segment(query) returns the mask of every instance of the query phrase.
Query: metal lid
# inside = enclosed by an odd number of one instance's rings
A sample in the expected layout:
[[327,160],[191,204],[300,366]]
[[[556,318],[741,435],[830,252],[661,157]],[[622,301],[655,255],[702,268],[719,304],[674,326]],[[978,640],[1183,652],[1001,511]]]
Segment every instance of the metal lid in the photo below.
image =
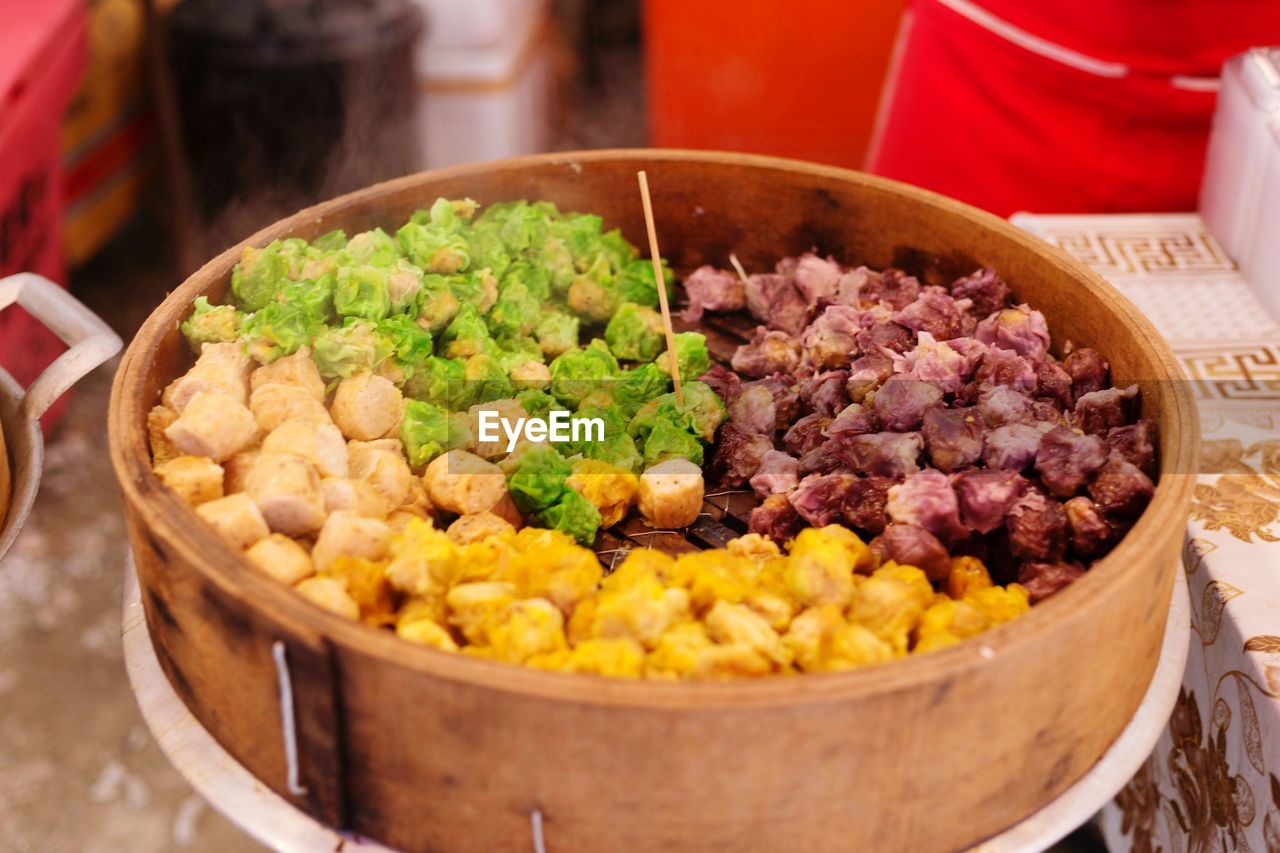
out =
[[291,65],[341,61],[381,52],[417,38],[423,29],[422,13],[410,0],[184,0],[175,7],[167,20],[171,51],[202,53],[207,61],[217,64],[254,66]]

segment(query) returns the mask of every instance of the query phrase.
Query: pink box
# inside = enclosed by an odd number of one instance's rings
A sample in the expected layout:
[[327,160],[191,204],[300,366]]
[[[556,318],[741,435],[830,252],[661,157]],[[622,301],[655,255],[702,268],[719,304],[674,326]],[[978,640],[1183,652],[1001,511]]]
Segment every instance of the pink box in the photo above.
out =
[[[78,0],[7,0],[0,32],[0,277],[22,271],[36,272],[65,285],[67,277],[62,248],[61,221],[59,126],[64,109],[72,96],[87,61],[86,17],[83,3]],[[16,306],[0,316],[0,366],[26,386],[65,348],[60,341]],[[44,419],[47,428],[56,417],[62,403]]]

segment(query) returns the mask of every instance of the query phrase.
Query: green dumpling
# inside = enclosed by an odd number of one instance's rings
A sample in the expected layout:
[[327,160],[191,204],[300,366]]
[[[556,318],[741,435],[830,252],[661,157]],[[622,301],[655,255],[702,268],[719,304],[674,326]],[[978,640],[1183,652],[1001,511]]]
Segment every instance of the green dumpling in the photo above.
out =
[[444,451],[449,443],[449,414],[440,406],[412,399],[406,399],[399,434],[410,465],[416,468],[424,465]]
[[605,339],[611,351],[620,361],[651,362],[663,349],[664,328],[661,315],[652,308],[631,303],[623,303],[610,320],[605,331]]
[[245,315],[230,304],[217,306],[210,304],[206,296],[198,296],[193,305],[193,312],[181,325],[181,331],[194,351],[198,354],[204,343],[213,343],[234,342],[238,338]]
[[572,489],[566,489],[557,502],[535,516],[535,520],[540,526],[558,530],[571,536],[581,545],[589,547],[593,544],[601,522],[601,517],[597,508],[586,498]]
[[516,468],[509,478],[508,489],[518,509],[525,515],[541,512],[556,503],[568,489],[566,482],[572,471],[572,466],[552,446],[540,445],[529,448],[522,453]]

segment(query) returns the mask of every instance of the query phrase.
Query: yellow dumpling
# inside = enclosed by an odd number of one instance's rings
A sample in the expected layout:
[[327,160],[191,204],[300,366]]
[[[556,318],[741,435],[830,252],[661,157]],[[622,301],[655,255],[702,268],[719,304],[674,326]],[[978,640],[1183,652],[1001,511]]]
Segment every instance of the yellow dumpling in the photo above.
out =
[[926,604],[917,590],[908,582],[897,577],[881,575],[877,573],[858,585],[848,612],[849,621],[866,628],[890,645],[896,654],[904,654],[907,650],[911,634],[925,610]]
[[491,630],[499,624],[508,607],[516,598],[516,591],[513,584],[506,582],[473,582],[456,585],[446,596],[448,611],[447,622],[461,632],[471,645],[489,645]]
[[779,546],[772,540],[758,533],[749,533],[729,541],[726,546],[728,552],[737,556],[761,560],[778,557],[781,553]]
[[413,621],[426,620],[433,621],[442,626],[446,624],[447,608],[444,594],[439,595],[423,596],[408,599],[400,608],[396,616],[396,626]]
[[594,553],[575,544],[571,538],[557,531],[541,530],[537,533],[555,535],[526,535],[524,530],[515,537],[514,543],[518,553],[514,559],[506,560],[493,576],[495,580],[509,581],[515,585],[518,595],[523,598],[543,597],[551,601],[565,614],[571,614],[579,602],[591,594],[603,575],[603,570]]
[[534,656],[559,652],[568,648],[564,632],[564,617],[559,608],[545,598],[534,598],[512,602],[497,623],[489,628],[488,633],[495,658],[513,663],[522,663]]
[[458,646],[447,630],[429,619],[418,619],[398,622],[396,628],[396,634],[400,637],[414,643],[448,651],[458,651]]
[[963,600],[972,605],[982,612],[996,625],[1009,621],[1030,610],[1029,596],[1025,588],[1015,582],[1005,587],[995,586],[970,592]]
[[676,560],[666,553],[646,548],[636,548],[629,551],[624,558],[601,583],[602,588],[618,587],[629,582],[630,577],[643,575],[651,575],[669,583],[675,570]]
[[911,589],[922,605],[927,606],[932,603],[936,595],[926,574],[919,568],[890,561],[882,565],[872,573],[871,577],[897,579],[907,584]]
[[794,655],[778,634],[762,616],[746,606],[718,600],[705,617],[709,637],[719,643],[728,645],[741,644],[753,649],[780,666],[787,666],[792,662]]
[[391,558],[385,570],[386,578],[395,589],[411,596],[442,595],[457,580],[462,566],[459,547],[445,532],[435,529],[429,521],[415,518],[409,521],[400,535],[393,538],[390,546]]
[[917,640],[913,652],[924,652],[955,644],[990,627],[990,619],[981,611],[966,601],[944,600],[929,607],[921,617],[917,632]]
[[639,678],[644,674],[645,662],[645,650],[637,641],[627,638],[589,639],[577,644],[568,656],[564,668],[568,671],[618,677]]
[[950,571],[947,581],[947,591],[952,599],[962,599],[971,592],[991,587],[992,583],[989,573],[981,561],[974,557],[968,556],[952,558]]
[[856,558],[845,542],[829,533],[827,528],[807,528],[798,534],[792,544],[784,576],[789,590],[799,603],[808,606],[831,604],[844,606],[851,600],[854,588],[853,571]]
[[322,575],[345,581],[347,594],[359,605],[361,620],[374,625],[389,625],[395,622],[395,611],[391,595],[391,590],[385,576],[385,564],[356,557],[338,556]]
[[663,634],[646,662],[646,676],[653,678],[686,678],[698,680],[719,680],[736,677],[748,677],[764,675],[773,671],[773,666],[765,656],[749,646],[741,643],[723,645],[712,642],[703,623],[684,620]]
[[637,573],[632,582],[604,587],[595,601],[595,610],[589,635],[596,638],[631,638],[651,649],[673,620],[674,609],[661,582],[654,575]]
[[837,605],[824,605],[806,610],[793,620],[784,640],[795,656],[796,663],[803,671],[828,671],[846,669],[889,660],[896,656],[892,646],[865,627],[847,622]]
[[749,559],[735,556],[724,550],[708,550],[680,554],[676,559],[675,566],[668,582],[688,590],[693,607],[698,612],[704,612],[712,607],[717,601],[740,602],[751,592],[754,578],[759,568]]
[[608,528],[620,522],[637,499],[639,479],[629,471],[599,460],[582,460],[574,465],[573,472],[566,482],[569,487],[583,496],[596,507],[601,516],[601,528]]
[[518,559],[519,555],[514,546],[514,538],[510,534],[467,543],[459,547],[458,558],[459,567],[457,583],[498,579],[505,567]]

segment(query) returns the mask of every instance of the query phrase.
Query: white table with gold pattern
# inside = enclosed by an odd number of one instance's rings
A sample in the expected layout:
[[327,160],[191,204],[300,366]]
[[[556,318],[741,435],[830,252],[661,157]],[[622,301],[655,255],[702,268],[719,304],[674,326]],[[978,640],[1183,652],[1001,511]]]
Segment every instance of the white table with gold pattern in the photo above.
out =
[[1184,680],[1172,718],[1149,760],[1102,815],[1103,831],[1112,850],[1156,851],[1280,850],[1280,325],[1266,314],[1247,284],[1195,214],[1046,216],[1017,214],[1011,220],[1089,264],[1132,300],[1168,339],[1188,375],[1198,402],[1203,436],[1203,451],[1184,552],[1184,565],[1192,606],[1192,636]]

